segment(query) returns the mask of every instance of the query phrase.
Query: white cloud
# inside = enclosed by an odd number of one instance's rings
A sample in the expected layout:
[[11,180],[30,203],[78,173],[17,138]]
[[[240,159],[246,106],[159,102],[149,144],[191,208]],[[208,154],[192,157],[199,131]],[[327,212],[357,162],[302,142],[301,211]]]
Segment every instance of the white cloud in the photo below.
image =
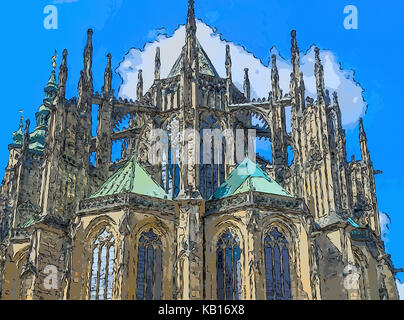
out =
[[[257,58],[243,47],[234,43],[225,40],[208,25],[198,19],[197,24],[197,37],[221,77],[225,77],[225,45],[230,44],[233,67],[232,70],[233,82],[242,91],[244,75],[244,68],[249,68],[252,98],[260,98],[267,97],[271,87],[270,78],[270,67],[266,66]],[[170,38],[164,34],[158,34],[155,41],[146,44],[143,50],[131,48],[117,69],[123,81],[118,94],[124,98],[135,99],[136,95],[137,73],[139,69],[143,69],[144,87],[145,91],[152,85],[154,78],[154,60],[156,47],[161,47],[161,76],[166,77],[180,53],[184,44],[185,34],[185,26],[180,26]],[[331,92],[336,91],[339,96],[340,105],[342,110],[342,119],[344,127],[353,127],[366,110],[366,104],[362,96],[363,88],[354,81],[354,72],[341,69],[336,57],[331,51],[321,50],[321,57],[324,66],[326,87]],[[301,69],[304,74],[307,95],[316,98],[316,90],[314,72],[314,46],[305,53],[301,53]],[[277,50],[273,48],[272,53],[277,55],[277,61],[280,77],[280,85],[284,93],[289,92],[289,85],[291,69],[290,62],[282,58]]]
[[400,300],[404,300],[404,283],[402,283],[397,279],[396,278],[396,283],[399,294],[399,296]]
[[388,233],[390,232],[389,227],[390,223],[391,225],[391,220],[388,214],[383,212],[379,212],[379,217],[381,232],[382,238],[384,242],[388,242]]

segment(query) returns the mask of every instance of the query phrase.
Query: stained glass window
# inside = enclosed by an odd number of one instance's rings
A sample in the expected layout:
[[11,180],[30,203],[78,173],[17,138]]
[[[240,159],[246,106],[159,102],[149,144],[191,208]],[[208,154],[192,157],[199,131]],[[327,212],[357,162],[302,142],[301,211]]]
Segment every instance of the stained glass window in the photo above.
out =
[[279,232],[278,228],[276,227],[267,233],[264,239],[264,259],[265,263],[266,295],[267,300],[291,300],[290,277],[289,254],[289,248],[288,243],[283,234]]
[[149,231],[142,234],[139,240],[138,251],[137,274],[137,281],[136,296],[138,300],[151,300],[153,299],[158,300],[162,298],[162,274],[163,270],[162,257],[162,244],[159,236],[154,233],[151,228]]
[[222,234],[217,243],[216,256],[217,280],[217,298],[220,300],[237,300],[241,299],[241,265],[240,261],[241,251],[239,238],[231,233],[230,230],[228,230]]
[[112,299],[112,294],[114,274],[115,249],[114,246],[114,238],[111,233],[104,229],[96,238],[93,244],[92,257],[90,280],[90,300],[98,300]]

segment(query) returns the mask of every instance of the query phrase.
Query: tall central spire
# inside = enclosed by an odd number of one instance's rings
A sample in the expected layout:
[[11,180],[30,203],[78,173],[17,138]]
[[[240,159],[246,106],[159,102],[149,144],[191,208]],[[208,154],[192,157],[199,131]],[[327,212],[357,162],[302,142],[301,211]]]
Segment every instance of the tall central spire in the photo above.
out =
[[188,68],[192,68],[196,72],[198,71],[197,54],[198,50],[197,50],[196,27],[195,15],[194,4],[194,0],[189,0],[188,7],[188,11],[186,29],[186,58],[184,62],[186,63]]
[[187,36],[195,36],[196,32],[195,9],[194,11],[194,0],[189,0],[188,5],[187,26],[186,24]]

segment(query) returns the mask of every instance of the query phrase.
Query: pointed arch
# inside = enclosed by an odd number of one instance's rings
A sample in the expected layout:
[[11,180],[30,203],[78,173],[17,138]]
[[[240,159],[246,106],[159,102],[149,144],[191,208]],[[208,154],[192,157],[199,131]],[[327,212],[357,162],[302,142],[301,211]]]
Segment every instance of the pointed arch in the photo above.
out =
[[215,275],[216,283],[216,296],[218,300],[241,300],[243,296],[242,293],[242,265],[243,261],[242,257],[243,251],[242,240],[235,228],[228,226],[220,231],[217,237],[215,237],[215,245],[214,250],[216,258],[216,277]]
[[113,292],[115,255],[115,239],[113,234],[107,226],[103,228],[100,228],[97,234],[92,240],[90,245],[91,257],[91,262],[89,282],[89,300],[111,300],[113,296]]
[[172,256],[174,240],[172,236],[172,231],[166,223],[155,217],[150,217],[138,222],[131,231],[130,241],[131,245],[129,254],[133,257],[130,261],[130,271],[128,280],[132,289],[129,288],[129,295],[132,299],[143,300],[151,300],[168,299],[172,297],[172,283],[167,275],[173,274],[173,263]]
[[151,227],[148,231],[145,231],[141,234],[137,244],[138,248],[137,261],[136,290],[136,300],[160,300],[162,296],[163,266],[163,253],[161,237],[157,232],[157,235]]
[[104,216],[100,216],[90,222],[85,231],[85,235],[84,239],[86,246],[85,245],[86,272],[87,276],[85,281],[86,287],[85,295],[88,300],[111,300],[114,296],[114,289],[116,269],[117,240],[118,236],[115,227],[115,223],[110,217]]
[[269,300],[290,300],[291,298],[290,261],[290,245],[285,236],[276,225],[274,225],[264,233],[264,252],[266,299]]
[[298,240],[296,227],[293,221],[282,215],[274,215],[263,221],[262,245],[262,257],[264,273],[263,277],[265,292],[264,297],[268,300],[291,300],[296,294],[296,285],[298,277],[296,271],[300,262],[296,250],[297,246],[295,242],[297,238]]

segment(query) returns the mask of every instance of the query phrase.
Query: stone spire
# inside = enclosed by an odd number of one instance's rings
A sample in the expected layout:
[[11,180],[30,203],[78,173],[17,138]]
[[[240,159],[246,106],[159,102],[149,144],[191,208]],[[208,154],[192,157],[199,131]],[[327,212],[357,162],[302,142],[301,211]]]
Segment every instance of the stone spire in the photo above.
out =
[[367,139],[363,124],[363,120],[364,119],[360,118],[359,123],[359,136],[360,142],[367,142]]
[[160,47],[158,47],[156,48],[155,61],[155,78],[156,80],[160,80],[161,72],[161,68],[160,51]]
[[92,56],[93,52],[92,39],[93,31],[92,29],[88,29],[87,36],[87,41],[83,56],[84,58],[84,84],[86,88],[91,94],[93,90],[92,66]]
[[291,83],[290,85],[294,92],[290,92],[290,95],[295,98],[296,108],[297,113],[300,117],[302,112],[305,107],[305,86],[304,81],[303,74],[300,70],[300,60],[299,49],[297,43],[296,35],[296,31],[292,29],[291,36],[291,57],[292,71],[293,77],[291,74]]
[[184,62],[188,67],[192,68],[194,72],[199,72],[198,61],[198,54],[196,34],[196,26],[194,6],[194,0],[189,0],[188,5],[188,9],[186,29],[186,50]]
[[318,47],[315,47],[315,73],[316,81],[317,93],[318,99],[324,99],[325,86],[324,81],[324,72],[320,57],[320,51]]
[[143,70],[139,69],[138,74],[137,92],[137,100],[140,101],[143,95],[143,80],[142,71]]
[[248,72],[249,70],[250,69],[246,68],[244,70],[244,86],[243,84],[244,91],[244,95],[247,100],[250,100],[250,83],[249,76]]
[[187,37],[190,36],[195,36],[196,34],[196,26],[195,15],[194,4],[194,0],[189,0],[188,3],[187,26],[186,24],[186,27]]
[[231,93],[232,75],[231,71],[232,65],[232,63],[230,51],[230,46],[226,44],[225,69],[226,67],[226,107],[232,103]]
[[66,49],[64,49],[63,54],[63,56],[61,64],[59,68],[59,78],[58,83],[59,81],[58,90],[58,95],[59,99],[64,99],[65,97],[66,84],[68,72],[67,63],[67,57],[68,53]]
[[294,30],[292,30],[291,35],[291,63],[293,68],[293,72],[296,79],[297,80],[300,82],[300,62],[299,49],[297,44],[296,35],[296,31]]
[[104,76],[104,83],[103,90],[106,95],[108,95],[111,93],[112,85],[112,74],[111,61],[112,57],[110,53],[108,53],[107,56],[107,65],[105,69]]
[[279,79],[279,75],[277,67],[277,63],[276,56],[274,53],[272,56],[271,81],[272,83],[272,96],[275,101],[280,99],[280,92]]
[[335,112],[336,116],[336,117],[337,127],[336,125],[337,132],[342,132],[342,120],[341,116],[342,116],[339,104],[337,92],[333,92],[332,97],[333,95],[333,108]]
[[370,162],[370,156],[369,151],[367,145],[367,138],[366,133],[364,129],[363,123],[363,119],[361,118],[360,117],[359,124],[359,135],[360,147],[361,151],[362,161],[369,164]]
[[231,80],[232,78],[231,70],[232,66],[232,63],[230,51],[230,46],[228,45],[226,45],[226,55],[225,62],[226,74],[226,78]]

